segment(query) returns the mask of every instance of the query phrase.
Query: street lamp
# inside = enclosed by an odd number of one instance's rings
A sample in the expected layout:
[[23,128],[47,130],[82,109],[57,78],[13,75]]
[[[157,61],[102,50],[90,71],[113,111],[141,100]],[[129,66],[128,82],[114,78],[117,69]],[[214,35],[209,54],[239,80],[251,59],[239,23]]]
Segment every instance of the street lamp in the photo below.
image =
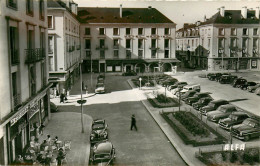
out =
[[81,84],[80,82],[81,96],[81,100],[77,100],[77,103],[80,104],[81,104],[81,117],[82,131],[80,132],[84,133],[84,128],[83,113],[83,104],[86,103],[86,100],[83,100],[82,93],[82,87],[83,89],[82,84],[83,86],[82,81],[82,59],[80,64],[79,62],[80,68],[80,80]]
[[141,89],[141,84],[142,78],[140,76],[139,81],[140,81],[140,85],[139,89]]

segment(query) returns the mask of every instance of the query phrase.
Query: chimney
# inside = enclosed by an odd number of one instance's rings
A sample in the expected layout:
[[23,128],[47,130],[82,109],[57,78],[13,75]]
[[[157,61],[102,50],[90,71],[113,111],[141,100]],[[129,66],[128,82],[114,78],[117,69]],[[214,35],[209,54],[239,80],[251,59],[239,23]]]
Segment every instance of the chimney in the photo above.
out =
[[259,18],[259,7],[256,7],[255,14],[255,16],[258,20]]
[[241,14],[244,19],[248,18],[247,17],[247,7],[245,5],[243,8],[242,6]]
[[223,5],[220,9],[220,14],[223,18],[225,15],[225,7]]
[[120,4],[120,18],[122,18],[122,4]]

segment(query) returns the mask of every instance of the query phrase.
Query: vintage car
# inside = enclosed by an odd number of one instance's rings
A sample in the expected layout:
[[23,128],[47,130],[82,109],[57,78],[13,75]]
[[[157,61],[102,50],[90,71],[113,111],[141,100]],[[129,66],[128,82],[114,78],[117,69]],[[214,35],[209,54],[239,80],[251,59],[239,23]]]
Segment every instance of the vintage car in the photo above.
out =
[[213,74],[209,76],[208,77],[209,80],[214,81],[214,80],[218,81],[221,76],[224,75],[229,75],[226,73],[217,73]]
[[[181,96],[180,96],[182,100],[185,100],[186,98],[194,96],[194,95],[198,92],[194,90],[190,90],[188,91],[187,91],[183,93],[181,93]],[[179,97],[179,96],[178,92],[176,95]]]
[[199,99],[199,101],[192,104],[193,108],[197,110],[201,110],[199,109],[209,104],[209,101],[210,103],[213,99],[210,97],[207,97]]
[[208,97],[213,98],[211,97],[209,92],[204,92],[202,93],[197,93],[192,97],[188,97],[185,101],[186,104],[191,105],[196,102],[200,99],[206,97]]
[[239,87],[241,88],[239,89],[246,90],[248,86],[254,86],[258,84],[255,82],[247,82]]
[[178,80],[174,78],[169,78],[167,79],[162,82],[162,86],[165,87],[167,87],[173,85],[177,82],[178,82]]
[[200,92],[201,88],[200,84],[190,84],[192,85],[188,85],[184,86],[182,91],[180,92],[186,92],[187,91],[194,90],[198,92]]
[[254,86],[248,86],[247,89],[248,91],[253,93],[257,90],[256,89],[260,87],[260,83],[259,83]]
[[108,125],[106,124],[105,120],[101,119],[96,119],[98,120],[94,120],[92,124],[92,128],[90,136],[90,140],[91,144],[92,145],[98,142],[103,141],[108,139],[108,135],[107,130]]
[[105,142],[101,142],[94,145],[92,149],[91,147],[90,154],[90,159],[89,157],[90,163],[95,164],[101,163],[103,165],[108,165],[112,164],[116,157],[115,150],[112,143],[108,141],[103,141]]
[[245,84],[246,84],[247,80],[242,78],[238,78],[234,80],[232,84],[233,87],[237,87],[238,88]]
[[214,122],[219,122],[220,119],[223,119],[229,117],[230,113],[231,115],[232,113],[237,111],[236,107],[234,105],[228,104],[227,105],[223,105],[219,107],[216,111],[212,111],[207,114],[207,119]]
[[200,111],[202,115],[207,115],[208,112],[216,110],[219,106],[229,104],[229,102],[225,100],[221,99],[219,100],[215,100],[210,102],[208,105],[201,108]]
[[231,75],[222,75],[219,80],[220,83],[223,84],[228,84],[232,83],[236,78],[237,80],[237,76]]
[[220,127],[225,129],[230,130],[231,126],[238,125],[236,124],[240,124],[246,119],[250,117],[245,113],[243,112],[235,112],[231,114],[230,114],[228,118],[222,119],[218,122],[220,123],[218,123]]
[[260,119],[252,118],[246,118],[248,119],[244,120],[242,124],[236,125],[232,127],[231,132],[232,130],[232,135],[237,138],[240,139],[247,141],[252,138],[260,136]]
[[105,87],[104,83],[97,83],[95,91],[95,93],[100,94],[101,93],[105,93]]
[[175,82],[174,84],[169,86],[168,89],[169,91],[178,87],[182,87],[188,84],[186,83],[188,82]]

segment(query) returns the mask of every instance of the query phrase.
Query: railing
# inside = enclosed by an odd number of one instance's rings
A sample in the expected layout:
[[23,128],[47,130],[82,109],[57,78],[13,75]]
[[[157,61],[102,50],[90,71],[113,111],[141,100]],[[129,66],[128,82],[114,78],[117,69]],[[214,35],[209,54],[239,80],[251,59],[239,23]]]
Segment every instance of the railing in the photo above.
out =
[[161,48],[153,46],[151,47],[149,47],[149,49],[154,50],[159,50]]
[[105,55],[100,55],[100,59],[105,59]]
[[96,46],[96,50],[107,50],[109,48],[106,46]]
[[34,63],[38,61],[43,60],[45,57],[45,52],[43,48],[38,48],[34,49],[25,49],[26,58],[25,63]]
[[11,64],[14,65],[19,64],[20,60],[19,59],[18,50],[16,49],[12,49],[11,52]]
[[131,59],[131,55],[127,55],[126,58],[127,59]]
[[14,108],[15,108],[21,104],[21,99],[20,94],[15,94],[13,97],[13,104]]

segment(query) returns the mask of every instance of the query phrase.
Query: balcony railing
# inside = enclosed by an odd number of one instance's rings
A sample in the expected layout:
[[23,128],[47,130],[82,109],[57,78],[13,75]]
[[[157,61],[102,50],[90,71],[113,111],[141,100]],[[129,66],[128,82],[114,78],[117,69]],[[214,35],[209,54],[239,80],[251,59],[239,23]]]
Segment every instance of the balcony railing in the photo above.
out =
[[15,108],[21,104],[21,99],[20,94],[17,94],[13,96],[13,101],[12,99],[13,103],[14,108]]
[[127,55],[126,58],[127,59],[131,59],[131,55]]
[[106,46],[96,46],[96,50],[107,50],[109,48]]
[[13,49],[12,51],[11,49],[11,64],[14,65],[19,64],[20,60],[19,59],[18,50],[17,49]]
[[149,47],[149,49],[154,50],[159,50],[161,48],[153,46],[151,47]]
[[34,63],[38,61],[43,60],[45,57],[45,52],[43,48],[38,48],[34,49],[25,49],[26,59],[25,63]]

